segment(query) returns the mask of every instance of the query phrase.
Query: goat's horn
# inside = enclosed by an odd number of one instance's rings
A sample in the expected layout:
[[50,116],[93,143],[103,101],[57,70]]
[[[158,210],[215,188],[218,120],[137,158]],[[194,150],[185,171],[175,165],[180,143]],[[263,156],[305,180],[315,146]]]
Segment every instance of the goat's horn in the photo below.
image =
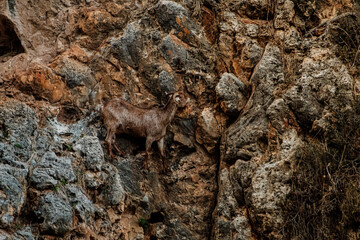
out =
[[178,91],[174,91],[166,93],[166,96],[176,93]]

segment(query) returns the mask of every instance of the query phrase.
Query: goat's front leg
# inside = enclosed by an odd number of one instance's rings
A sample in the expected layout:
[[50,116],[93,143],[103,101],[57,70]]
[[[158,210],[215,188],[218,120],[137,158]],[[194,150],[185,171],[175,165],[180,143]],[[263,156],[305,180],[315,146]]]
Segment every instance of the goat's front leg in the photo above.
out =
[[163,171],[166,171],[167,173],[168,169],[165,153],[164,142],[164,137],[160,139],[157,143],[162,159],[163,165]]
[[112,150],[113,138],[114,138],[115,132],[113,129],[108,129],[107,134],[105,141],[108,146],[108,148],[109,154],[112,159],[116,158],[115,157],[113,154]]
[[146,156],[144,162],[144,168],[147,169],[148,169],[148,163],[147,161],[149,160],[151,153],[151,148],[152,144],[154,141],[154,139],[153,138],[148,136],[146,139]]

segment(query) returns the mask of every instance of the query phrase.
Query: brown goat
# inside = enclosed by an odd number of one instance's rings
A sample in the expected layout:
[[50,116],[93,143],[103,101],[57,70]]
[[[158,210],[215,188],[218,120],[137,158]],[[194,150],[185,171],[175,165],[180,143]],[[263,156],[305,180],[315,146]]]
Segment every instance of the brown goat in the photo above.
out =
[[172,120],[178,107],[184,107],[187,103],[182,92],[176,92],[171,94],[170,98],[165,106],[161,108],[144,109],[135,106],[121,99],[115,99],[111,100],[104,105],[102,112],[104,119],[104,123],[107,129],[107,134],[106,141],[111,158],[115,158],[112,151],[112,146],[114,146],[115,150],[122,155],[124,155],[123,151],[119,149],[115,142],[115,135],[123,133],[130,135],[140,137],[146,137],[146,156],[144,163],[145,168],[148,169],[147,161],[150,155],[150,150],[153,142],[156,141],[161,155],[163,159],[163,168],[167,170],[167,165],[165,160],[164,137],[166,133],[166,128]]

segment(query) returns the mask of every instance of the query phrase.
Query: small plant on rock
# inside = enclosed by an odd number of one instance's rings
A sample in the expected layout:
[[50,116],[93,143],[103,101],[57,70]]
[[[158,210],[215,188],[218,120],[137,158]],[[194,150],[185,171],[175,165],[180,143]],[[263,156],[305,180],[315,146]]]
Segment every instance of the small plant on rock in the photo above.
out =
[[59,184],[55,184],[57,185],[53,186],[52,191],[54,192],[58,192],[60,187],[59,188]]
[[64,145],[68,151],[72,151],[72,149],[73,149],[71,144],[64,144]]
[[139,226],[141,226],[143,228],[144,232],[148,229],[149,225],[148,221],[144,218],[140,218],[139,221]]
[[20,143],[16,143],[14,146],[17,148],[23,149],[21,148],[23,148],[21,144]]

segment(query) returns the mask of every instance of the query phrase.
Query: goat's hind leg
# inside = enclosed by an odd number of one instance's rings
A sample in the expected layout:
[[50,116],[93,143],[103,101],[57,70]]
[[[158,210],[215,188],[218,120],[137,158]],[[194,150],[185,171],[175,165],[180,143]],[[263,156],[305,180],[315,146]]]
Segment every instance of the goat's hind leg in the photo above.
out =
[[116,141],[116,134],[114,134],[114,136],[112,140],[113,141],[113,145],[115,149],[119,154],[119,155],[124,156],[125,154],[125,152],[123,151],[117,146]]
[[[124,156],[125,154],[125,152],[120,149],[117,145],[116,143],[116,131],[120,129],[120,125],[117,125],[119,126],[115,126],[117,127],[113,129],[115,129],[115,134],[113,136],[113,140],[112,138],[113,144],[115,149],[119,155]],[[121,133],[119,132],[117,132],[117,133]]]

